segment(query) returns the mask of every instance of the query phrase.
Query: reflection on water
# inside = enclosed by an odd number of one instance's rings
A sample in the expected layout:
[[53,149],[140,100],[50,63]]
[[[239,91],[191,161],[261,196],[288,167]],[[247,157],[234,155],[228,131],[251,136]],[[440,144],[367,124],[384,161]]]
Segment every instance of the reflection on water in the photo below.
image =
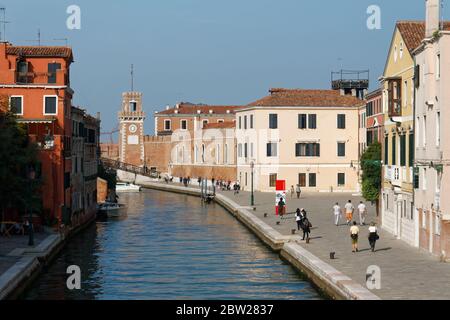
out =
[[[128,215],[125,219],[98,222],[72,240],[50,268],[36,282],[24,297],[28,299],[204,299],[321,299],[316,291],[289,266],[284,263],[252,234],[222,208],[215,205],[203,206],[198,198],[154,191],[145,191],[139,194],[130,194],[122,195],[120,200],[129,206]],[[70,291],[66,288],[66,268],[70,265],[80,265],[82,272],[82,290]]]

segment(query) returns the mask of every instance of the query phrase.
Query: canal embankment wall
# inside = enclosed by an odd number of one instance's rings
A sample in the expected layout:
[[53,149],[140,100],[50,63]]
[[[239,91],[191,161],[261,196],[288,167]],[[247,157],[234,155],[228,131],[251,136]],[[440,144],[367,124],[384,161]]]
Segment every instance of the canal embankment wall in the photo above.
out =
[[18,258],[18,261],[9,268],[4,273],[0,274],[0,300],[11,300],[19,298],[30,286],[37,277],[39,276],[46,266],[50,265],[51,263],[66,245],[71,238],[94,222],[96,217],[92,215],[92,218],[88,220],[83,224],[65,233],[55,233],[51,230],[48,231],[49,235],[36,246],[31,248],[18,248],[12,251],[9,256]]
[[[267,224],[251,212],[255,209],[251,207],[243,207],[222,194],[217,194],[214,201],[223,207],[274,251],[279,253],[282,259],[286,261],[301,273],[307,277],[317,288],[329,298],[337,300],[379,300],[380,298],[341,272],[317,257],[307,250],[299,243],[300,237],[297,235],[284,235],[279,232]],[[119,176],[122,181],[126,181],[133,182],[140,185],[145,188],[200,197],[202,192],[198,189],[157,182],[150,178],[132,175],[123,172],[119,172]]]

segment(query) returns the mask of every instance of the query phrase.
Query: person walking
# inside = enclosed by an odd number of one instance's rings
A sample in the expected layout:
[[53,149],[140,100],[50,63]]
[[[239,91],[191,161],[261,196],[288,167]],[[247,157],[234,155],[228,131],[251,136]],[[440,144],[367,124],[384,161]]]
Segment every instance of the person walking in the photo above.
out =
[[294,186],[292,185],[290,190],[291,198],[291,200],[294,196],[295,190],[294,191]]
[[346,217],[347,225],[351,225],[351,223],[353,219],[354,207],[350,200],[348,200],[348,202],[345,206]]
[[297,199],[300,199],[301,193],[301,189],[300,184],[297,184],[296,187]]
[[297,208],[296,213],[296,217],[297,229],[299,232],[302,227],[302,217],[301,212],[299,208]]
[[367,210],[366,205],[362,202],[364,201],[360,201],[360,205],[359,203],[358,208],[360,224],[362,226],[366,225],[365,224],[365,219],[367,214]]
[[375,222],[372,222],[369,228],[369,234],[368,238],[372,253],[373,252],[375,252],[375,249],[376,241],[380,239],[379,238],[378,231]]
[[285,203],[283,198],[281,197],[278,203],[278,213],[281,218],[284,214]]
[[308,218],[307,217],[306,212],[303,208],[302,215],[303,217],[302,222],[303,238],[302,240],[306,240],[304,239],[306,238],[308,242],[310,235],[312,225]]
[[199,185],[200,188],[201,186],[202,178],[200,177],[198,177],[197,181]]
[[353,223],[353,225],[350,229],[350,235],[352,243],[352,252],[358,252],[358,245],[359,229],[355,220]]
[[336,203],[333,207],[334,218],[334,222],[336,226],[339,226],[340,218],[342,214],[342,210],[337,201]]

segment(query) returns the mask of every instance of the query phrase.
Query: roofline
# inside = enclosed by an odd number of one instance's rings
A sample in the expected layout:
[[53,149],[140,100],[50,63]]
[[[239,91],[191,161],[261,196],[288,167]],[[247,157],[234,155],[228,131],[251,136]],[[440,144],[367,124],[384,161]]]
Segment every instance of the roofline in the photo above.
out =
[[358,109],[361,107],[366,105],[366,102],[363,100],[361,100],[361,104],[359,104],[351,106],[249,106],[246,108],[241,109],[235,112],[237,113],[249,111],[254,110],[277,109],[290,109],[288,110],[297,109],[314,109],[318,110],[325,109],[347,109],[351,110],[354,109]]

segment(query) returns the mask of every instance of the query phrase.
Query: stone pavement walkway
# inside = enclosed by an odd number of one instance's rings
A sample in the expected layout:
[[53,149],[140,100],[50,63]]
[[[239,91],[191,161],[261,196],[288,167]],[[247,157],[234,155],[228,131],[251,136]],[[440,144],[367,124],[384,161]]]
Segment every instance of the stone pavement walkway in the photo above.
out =
[[[351,200],[356,208],[362,198],[351,194],[339,193],[303,193],[300,199],[287,197],[287,211],[292,212],[299,208],[305,208],[313,227],[311,231],[311,240],[309,244],[301,240],[300,245],[325,262],[329,264],[366,288],[366,275],[368,266],[378,266],[381,270],[381,289],[370,291],[382,299],[395,300],[399,299],[406,300],[450,300],[450,264],[441,262],[436,258],[427,253],[414,248],[378,227],[380,238],[376,246],[376,251],[372,253],[367,239],[368,231],[368,226],[360,227],[359,253],[352,253],[349,229],[343,216],[340,226],[335,226],[332,207],[337,201],[343,209],[346,201]],[[288,219],[282,220],[275,215],[275,193],[265,193],[255,192],[255,205],[256,209],[253,213],[270,226],[284,235],[291,235],[292,229],[296,229],[296,223],[293,214]],[[244,207],[250,207],[250,193],[241,191],[238,195],[234,195],[233,191],[224,191],[223,194]],[[375,207],[366,202],[368,213],[366,223],[377,222]],[[336,252],[336,259],[330,260],[330,252]],[[359,218],[356,213],[353,218],[359,223]],[[199,187],[194,182],[190,187]],[[264,217],[264,213],[268,213],[268,218]]]
[[[374,265],[379,266],[381,270],[381,290],[370,290],[382,299],[450,299],[450,264],[440,262],[437,258],[410,246],[379,228],[380,239],[377,243],[376,251],[372,253],[367,239],[368,231],[368,226],[360,227],[359,253],[352,253],[349,232],[349,228],[345,223],[345,218],[341,220],[341,226],[334,226],[332,207],[338,201],[341,207],[350,199],[356,208],[362,198],[350,194],[330,193],[316,193],[312,194],[302,194],[301,199],[287,199],[288,212],[293,212],[297,208],[305,208],[313,226],[310,243],[300,242],[303,247],[365,287],[367,267]],[[291,230],[296,228],[296,222],[292,215],[290,219],[282,220],[274,215],[275,193],[263,193],[255,192],[256,210],[254,214],[285,236],[291,234]],[[231,192],[223,192],[234,201],[244,206],[250,206],[250,192],[242,192],[236,196]],[[366,203],[369,212],[366,222],[377,221],[374,207],[370,203]],[[336,252],[336,260],[331,260],[329,254],[332,251]],[[353,218],[359,223],[359,218],[357,214]],[[264,219],[264,213],[269,213],[268,217]],[[276,225],[277,221],[281,221],[280,225]]]
[[[7,237],[0,236],[0,276],[22,258],[22,256],[19,251],[22,251],[19,249],[26,249],[30,248],[28,245],[28,239],[29,239],[27,235],[23,236],[15,235],[9,238]],[[36,248],[49,234],[44,232],[34,233],[34,239],[35,244],[33,248]],[[13,253],[18,252],[18,255]]]

